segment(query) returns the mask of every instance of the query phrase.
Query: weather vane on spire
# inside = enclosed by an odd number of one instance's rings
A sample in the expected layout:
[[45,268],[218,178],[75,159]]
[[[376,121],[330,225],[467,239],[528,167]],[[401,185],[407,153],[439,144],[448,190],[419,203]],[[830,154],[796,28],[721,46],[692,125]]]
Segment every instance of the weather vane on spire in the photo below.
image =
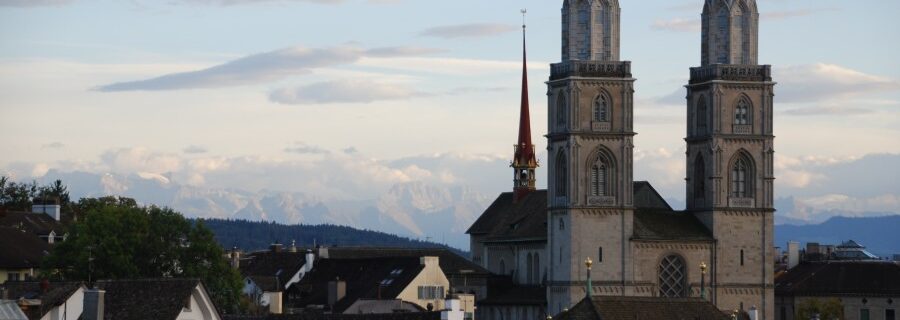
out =
[[526,19],[527,9],[521,9],[520,11],[522,14],[523,18],[523,29],[527,28],[526,27]]

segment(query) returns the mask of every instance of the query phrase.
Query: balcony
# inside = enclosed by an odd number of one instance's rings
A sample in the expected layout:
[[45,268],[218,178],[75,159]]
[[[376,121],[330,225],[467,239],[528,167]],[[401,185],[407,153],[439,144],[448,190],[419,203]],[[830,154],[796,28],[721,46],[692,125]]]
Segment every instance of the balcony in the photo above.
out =
[[597,132],[610,132],[611,130],[611,123],[609,122],[592,122],[592,131]]
[[753,208],[755,207],[754,203],[753,198],[739,198],[729,197],[729,207],[738,208]]
[[591,206],[616,206],[616,201],[615,197],[611,196],[588,196],[587,204]]
[[752,134],[752,126],[750,125],[733,125],[733,128],[732,133],[735,134],[747,135]]
[[589,61],[571,60],[551,65],[551,80],[557,80],[569,77],[594,77],[617,78],[632,78],[631,70],[629,61]]
[[733,81],[758,82],[772,81],[771,74],[771,66],[767,65],[732,65],[717,64],[713,65],[691,68],[690,71],[691,76],[689,84],[693,84],[716,80]]

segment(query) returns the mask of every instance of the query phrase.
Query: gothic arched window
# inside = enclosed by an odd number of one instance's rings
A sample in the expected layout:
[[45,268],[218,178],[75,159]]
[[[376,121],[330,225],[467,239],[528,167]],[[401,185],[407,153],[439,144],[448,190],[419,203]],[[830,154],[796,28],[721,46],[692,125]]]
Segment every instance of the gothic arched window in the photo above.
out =
[[610,105],[609,100],[606,96],[602,94],[596,98],[594,102],[593,113],[594,111],[594,120],[598,122],[608,122],[610,117],[609,106]]
[[697,133],[700,134],[704,134],[707,132],[708,112],[707,105],[705,99],[701,96],[697,105],[696,113]]
[[539,284],[541,281],[541,268],[539,254],[535,253],[533,257],[533,268],[534,276],[532,282],[534,284]]
[[733,163],[731,170],[731,196],[735,198],[747,198],[752,196],[751,180],[750,180],[753,170],[751,159],[744,153],[738,155],[736,160]]
[[729,13],[726,7],[722,7],[717,15],[715,24],[716,36],[716,46],[715,51],[717,55],[715,58],[716,63],[723,64],[729,63],[730,48],[729,44],[730,38],[729,17]]
[[738,125],[747,125],[751,123],[752,117],[751,119],[750,104],[746,98],[741,98],[738,102],[735,108],[735,118],[734,123]]
[[564,152],[560,150],[556,158],[556,177],[555,181],[556,185],[556,196],[561,197],[567,196],[567,186],[568,176],[567,159]]
[[609,196],[613,195],[613,183],[614,179],[612,162],[605,152],[601,152],[597,159],[591,167],[591,195],[596,196]]
[[502,258],[499,263],[500,273],[501,275],[505,275],[506,273],[506,269],[505,262]]
[[578,31],[580,40],[578,45],[579,49],[577,54],[579,60],[591,60],[590,53],[590,44],[591,34],[590,30],[591,10],[589,1],[581,0],[578,6]]
[[686,296],[686,272],[684,259],[677,255],[669,255],[662,259],[658,267],[659,295],[661,297],[674,298]]
[[747,64],[751,64],[750,57],[750,50],[752,33],[751,32],[751,15],[750,10],[745,2],[741,2],[740,9],[740,16],[733,17],[736,21],[739,20],[740,25],[740,29],[737,36],[740,37],[740,43],[741,49],[740,54],[741,54],[740,58],[733,63]]
[[611,21],[612,5],[607,1],[597,1],[596,17],[595,24],[602,32],[603,40],[603,50],[600,57],[596,58],[600,60],[607,60],[611,59],[611,46],[612,38]]
[[699,199],[701,200],[705,198],[705,163],[701,155],[698,154],[693,168],[693,191],[694,199]]
[[566,100],[564,94],[560,92],[558,99],[556,108],[556,115],[557,121],[556,123],[559,129],[565,128],[567,120],[566,117]]
[[533,265],[533,257],[531,253],[527,253],[526,268],[527,272],[526,274],[526,278],[525,282],[528,283],[532,282],[534,270]]

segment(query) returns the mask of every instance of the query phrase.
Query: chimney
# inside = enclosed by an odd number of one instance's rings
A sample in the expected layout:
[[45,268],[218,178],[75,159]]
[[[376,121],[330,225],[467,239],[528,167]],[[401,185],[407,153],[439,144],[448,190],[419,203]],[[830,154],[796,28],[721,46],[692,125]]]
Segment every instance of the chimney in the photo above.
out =
[[346,296],[346,282],[337,278],[335,280],[328,283],[328,304],[332,309],[335,304]]
[[329,255],[328,248],[324,246],[318,248],[318,257],[324,259],[328,259],[329,257]]
[[49,215],[57,221],[60,221],[61,210],[61,206],[57,204],[32,204],[32,213],[41,213]]
[[315,255],[311,249],[308,249],[305,256],[305,263],[304,268],[305,272],[309,272],[313,269],[315,260]]
[[755,307],[757,306],[753,306],[748,310],[748,314],[749,320],[759,320],[758,315],[758,309]]
[[278,253],[282,251],[283,244],[277,243],[277,242],[270,245],[270,251],[274,253]]
[[788,248],[788,263],[787,268],[792,269],[800,263],[800,252],[799,254],[800,243],[796,241],[789,241],[787,246]]
[[289,250],[290,252],[294,253],[298,252],[298,249],[296,245],[296,241],[294,240],[292,240],[291,246]]
[[85,320],[104,320],[104,309],[105,291],[97,289],[89,289],[84,291],[84,307],[82,317]]
[[437,266],[439,262],[439,257],[435,256],[422,256],[424,257],[420,257],[420,264],[427,267],[430,266]]

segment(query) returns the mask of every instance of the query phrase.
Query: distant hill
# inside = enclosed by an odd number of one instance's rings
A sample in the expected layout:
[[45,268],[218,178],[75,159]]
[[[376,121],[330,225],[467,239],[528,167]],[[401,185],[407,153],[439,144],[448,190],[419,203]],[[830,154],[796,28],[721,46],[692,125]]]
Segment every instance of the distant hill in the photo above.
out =
[[820,224],[810,225],[776,225],[775,230],[775,245],[785,249],[787,241],[799,241],[803,245],[808,242],[817,242],[825,244],[839,244],[844,241],[851,239],[867,247],[869,251],[883,257],[889,257],[893,254],[900,254],[900,214],[880,217],[834,217]]
[[446,248],[465,257],[469,257],[469,253],[437,243],[411,239],[376,231],[355,229],[351,227],[332,225],[287,225],[271,222],[260,222],[241,220],[206,219],[202,222],[214,232],[216,240],[226,249],[234,247],[247,251],[266,249],[273,243],[277,242],[288,246],[294,241],[298,247],[311,247],[315,245],[332,246],[371,246],[421,248]]

